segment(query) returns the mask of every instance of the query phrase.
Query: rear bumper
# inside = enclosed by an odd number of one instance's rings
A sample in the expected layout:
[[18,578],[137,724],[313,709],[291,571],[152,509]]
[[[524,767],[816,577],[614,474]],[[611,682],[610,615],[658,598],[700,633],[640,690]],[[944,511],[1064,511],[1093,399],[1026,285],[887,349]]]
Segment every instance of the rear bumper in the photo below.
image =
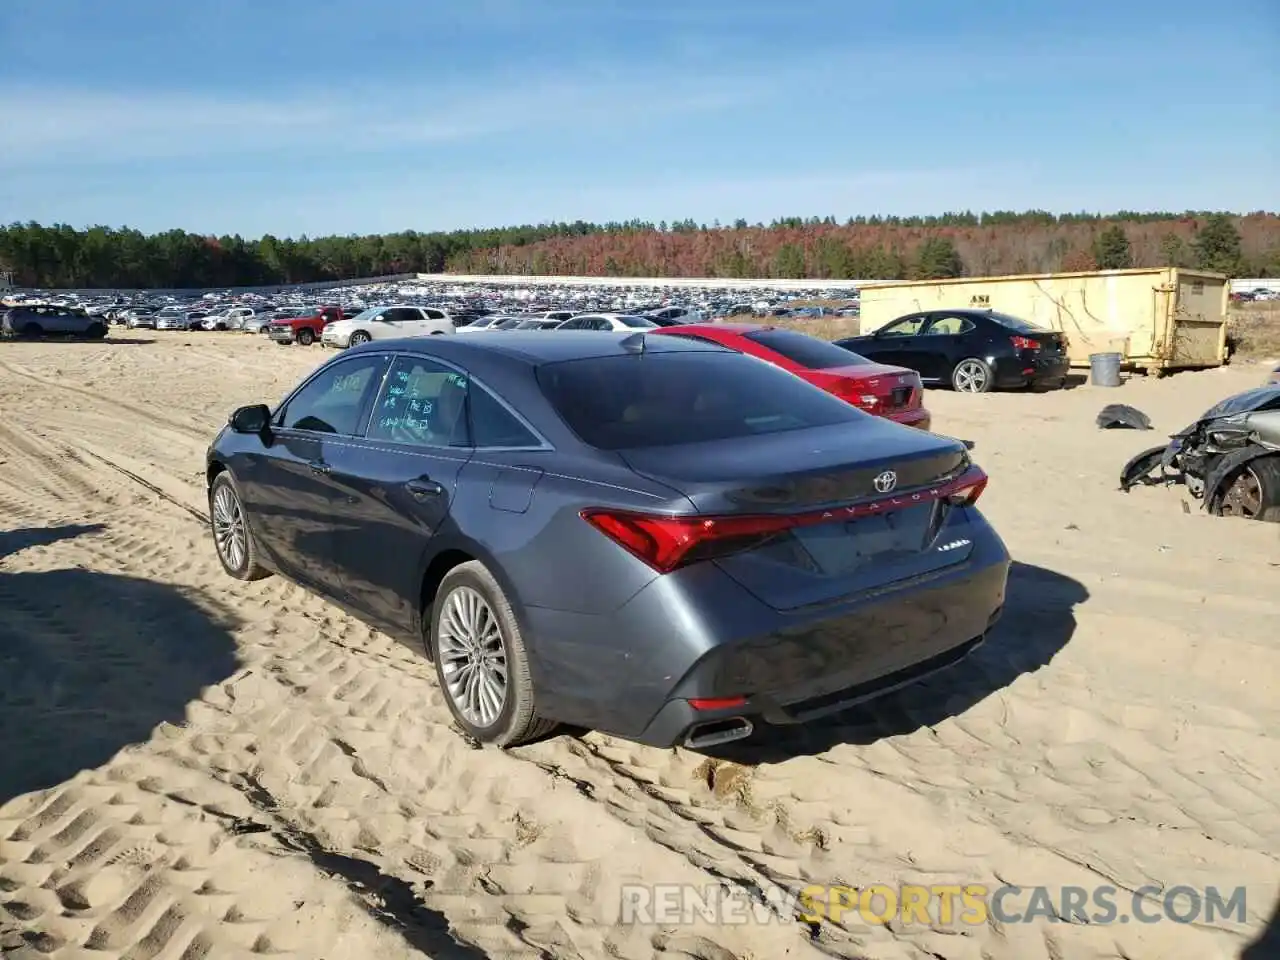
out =
[[[975,509],[963,534],[975,547],[966,560],[918,578],[881,587],[838,602],[783,613],[766,605],[711,563],[655,579],[613,615],[592,617],[525,608],[541,712],[562,721],[662,747],[682,744],[693,726],[739,716],[757,726],[805,723],[911,683],[964,657],[980,642],[1003,608],[1010,560],[1002,541]],[[690,700],[744,698],[742,702],[711,709],[695,709]]]
[[885,417],[898,423],[928,431],[931,427],[931,413],[926,409],[922,407],[914,410],[889,414]]
[[1048,385],[1065,381],[1070,372],[1070,360],[1065,354],[1048,357],[1037,353],[1023,357],[1013,357],[1000,361],[997,371],[996,387],[1014,387]]

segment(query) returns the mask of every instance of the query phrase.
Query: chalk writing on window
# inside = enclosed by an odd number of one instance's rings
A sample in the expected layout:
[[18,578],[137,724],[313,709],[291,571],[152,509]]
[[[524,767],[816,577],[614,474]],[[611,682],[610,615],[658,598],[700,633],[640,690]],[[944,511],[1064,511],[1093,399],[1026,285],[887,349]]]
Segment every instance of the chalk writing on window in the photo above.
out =
[[336,378],[330,392],[334,394],[357,392],[363,390],[367,377],[368,370],[363,370]]

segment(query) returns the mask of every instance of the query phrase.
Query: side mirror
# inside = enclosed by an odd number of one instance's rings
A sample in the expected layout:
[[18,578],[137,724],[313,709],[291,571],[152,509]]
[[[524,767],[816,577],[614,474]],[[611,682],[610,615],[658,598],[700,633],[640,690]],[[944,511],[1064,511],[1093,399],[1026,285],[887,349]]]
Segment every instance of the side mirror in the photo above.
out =
[[228,419],[228,424],[234,432],[242,434],[262,434],[267,430],[270,424],[271,414],[269,407],[263,404],[259,404],[241,407],[235,410]]

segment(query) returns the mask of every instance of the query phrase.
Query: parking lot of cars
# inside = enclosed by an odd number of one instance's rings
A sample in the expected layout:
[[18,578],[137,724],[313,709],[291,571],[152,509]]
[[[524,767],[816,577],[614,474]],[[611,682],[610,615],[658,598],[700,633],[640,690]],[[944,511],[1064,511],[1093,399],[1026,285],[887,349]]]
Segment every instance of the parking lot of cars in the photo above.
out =
[[[418,281],[338,287],[322,294],[291,292],[272,295],[231,291],[180,296],[142,292],[104,296],[53,291],[17,293],[7,300],[11,305],[42,304],[85,313],[127,328],[258,332],[273,321],[295,319],[313,314],[317,309],[340,310],[349,317],[371,307],[417,307],[444,312],[458,329],[477,322],[476,329],[490,326],[495,316],[547,325],[587,315],[610,317],[641,315],[658,324],[750,315],[790,316],[800,320],[830,315],[857,316],[857,291],[816,288],[769,296],[750,288],[678,286],[666,288],[570,284],[525,289],[476,283]],[[813,300],[842,300],[838,308],[808,305]]]
[[[989,391],[1020,386],[1038,352],[1051,382],[1060,362],[1038,330],[979,311],[992,382],[956,381],[970,331],[921,318],[906,336],[837,346],[829,314],[856,311],[849,293],[547,288],[536,292],[443,283],[207,298],[26,296],[5,315],[13,341],[0,345],[0,456],[7,650],[8,782],[48,796],[0,806],[0,861],[22,931],[121,929],[117,944],[146,953],[168,903],[182,903],[188,936],[233,929],[225,901],[191,896],[191,873],[208,889],[284,889],[296,850],[383,873],[362,890],[400,884],[478,943],[534,902],[547,905],[538,931],[598,907],[583,876],[615,890],[625,868],[649,883],[723,863],[754,885],[804,875],[823,883],[919,878],[903,851],[946,850],[944,873],[993,885],[1048,849],[1036,880],[1065,887],[1091,881],[1077,866],[1105,856],[1111,871],[1166,881],[1212,873],[1250,886],[1246,929],[1260,928],[1274,900],[1275,783],[1273,532],[1267,525],[1185,515],[1209,458],[1225,450],[1247,481],[1221,515],[1247,515],[1271,495],[1275,391],[1227,406],[1170,459],[1187,481],[1164,490],[1163,452],[1149,449],[1129,495],[1114,489],[1119,465],[1160,435],[1098,429],[1092,418],[1116,390]],[[1239,367],[1127,382],[1123,396],[1161,433],[1267,375]],[[981,924],[963,937],[992,958],[1083,957],[1120,927],[1059,925],[1050,947],[1040,920],[1012,933]],[[46,867],[73,893],[132,865],[182,856],[196,869],[134,871],[157,899],[139,915],[123,893],[66,927]],[[817,956],[807,927],[708,927],[697,955]],[[1221,956],[1240,934],[1214,926],[1129,926],[1126,957]],[[906,957],[963,939],[935,923],[871,930],[877,955]],[[578,956],[650,955],[650,941],[605,950],[603,926],[569,925]],[[21,320],[74,316],[74,348]],[[304,893],[282,899],[270,943],[285,943]],[[291,842],[287,850],[208,840],[228,829]],[[106,742],[100,754],[74,752],[89,715]],[[205,650],[225,651],[204,670],[182,666]],[[1227,448],[1221,419],[1252,432]],[[1228,827],[1221,811],[1248,794]]]

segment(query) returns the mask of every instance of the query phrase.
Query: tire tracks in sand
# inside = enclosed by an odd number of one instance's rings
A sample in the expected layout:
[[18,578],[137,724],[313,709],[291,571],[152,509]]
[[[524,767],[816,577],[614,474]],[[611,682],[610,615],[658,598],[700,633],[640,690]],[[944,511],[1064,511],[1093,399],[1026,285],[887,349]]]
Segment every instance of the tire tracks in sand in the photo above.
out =
[[[227,589],[253,624],[239,636],[246,669],[192,705],[187,721],[63,789],[91,791],[65,809],[101,811],[104,789],[146,806],[150,816],[231,832],[228,823],[256,825],[231,845],[302,871],[322,869],[367,905],[404,917],[431,929],[435,916],[492,956],[748,956],[936,957],[1207,956],[1236,941],[1228,934],[1185,927],[1123,931],[1066,924],[947,929],[823,925],[816,932],[787,921],[748,930],[689,927],[675,940],[647,930],[613,930],[607,921],[623,881],[718,883],[749,889],[814,882],[968,882],[1055,876],[1087,886],[1109,876],[1124,886],[1150,877],[1149,852],[1171,842],[1213,865],[1241,856],[1252,873],[1274,837],[1274,801],[1247,789],[1254,755],[1210,756],[1207,740],[1182,731],[1207,769],[1188,787],[1170,732],[1151,728],[1144,703],[1098,705],[1088,664],[1055,658],[1056,685],[1048,685],[1014,654],[975,659],[953,678],[889,700],[863,719],[874,735],[850,727],[820,754],[747,769],[588,735],[583,741],[563,737],[503,754],[471,750],[454,734],[427,664],[306,592],[275,579]],[[201,587],[226,582],[188,508],[204,498],[190,477],[171,476],[153,493],[176,502],[138,515],[141,465],[114,447],[143,425],[117,416],[115,427],[96,436],[97,451],[115,469],[65,455],[91,440],[63,417],[32,424],[46,435],[20,437],[21,484],[8,483],[6,515],[35,523],[96,517],[93,496],[128,520],[74,546],[101,570],[151,570],[157,579]],[[178,943],[219,944],[217,915],[185,899],[183,930],[161,943],[137,916],[107,937],[145,956],[177,956]],[[58,813],[43,834],[20,826],[60,802],[56,791],[19,819],[17,845],[64,832],[79,814]],[[1002,690],[948,720],[937,720],[937,703],[967,685]],[[254,928],[271,950],[305,956],[306,941],[281,930],[283,911]],[[29,902],[32,883],[5,879],[15,867],[8,840],[0,841],[0,901]],[[1250,718],[1219,708],[1209,717],[1219,730],[1249,734]],[[22,922],[29,933],[54,924],[49,908]],[[1126,611],[1109,602],[1091,617],[1116,619]],[[16,818],[0,809],[0,837]],[[61,942],[82,943],[83,924]],[[322,866],[317,855],[350,859]]]
[[[558,789],[537,767],[491,750],[473,750],[451,730],[422,663],[343,616],[320,620],[327,605],[269,581],[243,589],[267,602],[256,624],[237,633],[244,669],[189,705],[182,725],[162,724],[147,741],[51,790],[18,798],[0,809],[0,912],[32,948],[54,957],[83,948],[128,957],[199,957],[235,947],[261,953],[308,956],[314,939],[337,933],[317,918],[330,909],[349,923],[356,901],[372,916],[389,916],[406,943],[436,956],[518,957],[799,956],[794,930],[750,931],[695,923],[675,931],[615,925],[622,883],[653,877],[702,885],[708,876],[663,851],[574,791]],[[139,510],[124,506],[102,532],[13,557],[46,564],[63,557],[105,571],[131,572],[197,591],[221,578],[201,527],[175,508]],[[5,516],[34,527],[92,512],[93,503],[56,502],[9,489],[0,504]],[[61,461],[56,483],[85,492],[125,482],[84,461],[72,467]],[[24,609],[44,633],[78,634],[53,598],[36,597]],[[47,473],[50,459],[25,449],[15,472],[23,478]],[[341,881],[339,891],[313,889],[315,871]],[[356,657],[344,645],[366,643],[376,655]],[[310,918],[311,932],[298,924],[299,908]],[[267,892],[253,875],[272,878]]]

